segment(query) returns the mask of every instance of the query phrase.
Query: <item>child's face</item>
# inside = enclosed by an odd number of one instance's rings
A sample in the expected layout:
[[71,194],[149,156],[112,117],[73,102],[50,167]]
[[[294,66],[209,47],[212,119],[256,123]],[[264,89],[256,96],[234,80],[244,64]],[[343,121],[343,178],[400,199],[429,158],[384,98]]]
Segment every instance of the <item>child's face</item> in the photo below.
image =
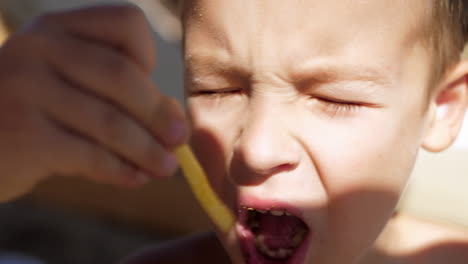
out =
[[[248,263],[303,263],[304,257],[310,264],[351,263],[370,247],[389,218],[411,172],[426,125],[426,94],[430,72],[428,56],[415,35],[423,15],[423,1],[374,0],[370,1],[328,0],[291,0],[287,1],[247,0],[226,1],[212,0],[194,0],[189,8],[186,20],[185,49],[188,108],[193,128],[193,145],[216,191],[238,216],[238,222],[228,235],[220,234],[221,239],[234,260],[239,263],[242,255]],[[291,213],[280,216],[259,212],[269,210]]]

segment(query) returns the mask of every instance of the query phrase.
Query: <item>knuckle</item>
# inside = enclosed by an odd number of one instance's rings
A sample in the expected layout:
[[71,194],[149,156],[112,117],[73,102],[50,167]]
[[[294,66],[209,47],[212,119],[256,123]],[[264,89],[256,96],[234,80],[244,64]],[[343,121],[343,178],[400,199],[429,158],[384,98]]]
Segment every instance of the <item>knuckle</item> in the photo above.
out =
[[118,20],[122,41],[125,41],[125,45],[129,50],[131,55],[133,55],[139,65],[140,63],[146,72],[150,72],[152,71],[156,62],[156,55],[155,55],[152,31],[144,13],[137,5],[126,5],[120,7],[114,15]]
[[[156,108],[154,115],[156,115],[153,120],[157,120],[154,122],[158,122],[160,127],[163,126],[167,129],[169,129],[169,126],[175,121],[180,122],[184,122],[185,118],[184,110],[178,101],[175,98],[163,96],[159,100],[159,102]],[[171,133],[173,131],[167,130],[166,133]]]
[[152,171],[155,176],[162,177],[172,174],[174,169],[175,169],[174,165],[168,162],[168,154],[161,148],[154,144],[146,148],[144,155],[144,160],[146,167]]
[[168,104],[173,106],[177,106],[179,105],[179,101],[176,98],[168,96],[164,96],[166,97],[165,101],[166,100]]
[[172,115],[177,118],[182,119],[184,115],[184,111],[181,104],[179,102],[176,98],[171,97],[167,97],[164,99],[168,109],[170,109]]
[[160,96],[157,103],[156,108],[154,112],[154,115],[156,115],[154,119],[157,120],[159,126],[164,126],[168,125],[168,122],[170,118],[169,115],[170,107],[169,103],[169,99],[165,96]]
[[112,107],[108,107],[101,111],[101,115],[100,119],[101,129],[104,130],[104,134],[113,139],[118,138],[124,138],[122,131],[126,130],[127,124],[128,123],[123,115],[117,110]]
[[168,114],[169,110],[173,107],[172,105],[173,103],[172,98],[164,95],[160,95],[158,99],[157,106],[157,114],[164,115],[168,115],[169,113]]
[[142,154],[144,160],[146,164],[153,164],[154,167],[154,163],[159,163],[159,162],[162,158],[162,154],[158,147],[153,143],[154,144],[147,144]]
[[127,145],[131,142],[136,142],[137,139],[141,141],[141,132],[139,126],[132,121],[132,120],[117,109],[112,107],[108,107],[108,109],[104,110],[101,117],[101,120],[97,120],[100,122],[99,127],[101,136],[107,141],[110,142],[118,143],[118,145]]
[[127,165],[126,162],[110,153],[98,147],[93,147],[88,156],[88,166],[89,176],[95,180],[102,183],[118,183],[120,178],[128,177],[128,175],[131,175],[133,170],[131,166]]
[[173,102],[171,97],[164,95],[160,95],[159,100],[159,104],[160,102],[161,107],[166,107],[168,106]]
[[119,166],[119,161],[110,154],[103,150],[98,147],[94,146],[89,148],[87,152],[88,162],[90,173],[100,175],[106,175],[107,173],[115,171]]
[[109,76],[113,76],[116,80],[119,83],[126,80],[129,76],[130,73],[132,69],[130,63],[122,57],[118,56],[109,56],[109,57],[106,61],[104,66],[105,68],[104,69],[108,71]]

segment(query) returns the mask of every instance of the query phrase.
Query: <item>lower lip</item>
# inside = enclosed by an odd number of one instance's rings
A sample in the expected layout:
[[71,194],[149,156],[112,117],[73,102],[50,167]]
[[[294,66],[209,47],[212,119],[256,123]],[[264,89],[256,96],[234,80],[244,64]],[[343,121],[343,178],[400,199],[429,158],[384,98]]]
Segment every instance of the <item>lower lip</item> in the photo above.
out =
[[254,236],[250,229],[243,225],[239,223],[236,225],[238,237],[244,258],[247,264],[299,264],[304,263],[305,258],[310,239],[311,237],[310,230],[306,237],[299,247],[295,251],[291,257],[284,260],[275,260],[268,258],[263,255],[257,250],[254,242],[255,240]]

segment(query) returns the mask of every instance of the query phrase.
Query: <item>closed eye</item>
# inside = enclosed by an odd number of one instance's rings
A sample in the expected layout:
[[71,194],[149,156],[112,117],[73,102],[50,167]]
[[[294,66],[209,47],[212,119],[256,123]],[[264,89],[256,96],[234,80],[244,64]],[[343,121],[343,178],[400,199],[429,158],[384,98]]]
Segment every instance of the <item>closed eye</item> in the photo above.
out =
[[225,88],[227,89],[209,90],[201,90],[195,91],[191,94],[194,96],[198,96],[217,97],[221,97],[225,96],[234,95],[242,93],[242,89],[236,88]]
[[334,99],[326,97],[319,97],[315,96],[311,98],[314,99],[321,103],[323,105],[326,112],[331,114],[334,115],[342,113],[347,113],[352,112],[358,110],[363,107],[367,105],[366,104],[359,102],[345,101],[337,99]]

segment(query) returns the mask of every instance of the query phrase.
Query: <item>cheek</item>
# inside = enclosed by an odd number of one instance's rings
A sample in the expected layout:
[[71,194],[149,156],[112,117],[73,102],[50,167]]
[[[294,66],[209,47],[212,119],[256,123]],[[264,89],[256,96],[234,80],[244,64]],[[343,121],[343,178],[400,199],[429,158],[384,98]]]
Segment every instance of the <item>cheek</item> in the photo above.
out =
[[[420,127],[423,122],[401,112],[391,111],[386,112],[377,112],[361,116],[357,119],[349,119],[321,125],[325,128],[322,132],[316,130],[315,135],[319,140],[308,137],[310,152],[315,158],[316,169],[319,173],[328,197],[328,239],[333,240],[336,246],[355,253],[371,245],[393,213],[394,208],[410,174],[419,148]],[[346,238],[352,237],[354,242],[351,246],[348,242]]]
[[405,110],[403,106],[399,105],[395,108],[366,110],[356,116],[340,120],[325,120],[320,123],[315,120],[314,129],[302,129],[313,132],[305,136],[313,159],[318,171],[322,174],[322,181],[331,195],[361,190],[386,192],[393,195],[398,195],[405,184],[413,167],[420,146],[424,122],[423,116],[415,108],[410,106]]
[[405,183],[412,168],[419,147],[418,142],[418,133],[415,131],[409,131],[400,123],[387,121],[385,122],[375,122],[373,127],[369,126],[348,126],[346,135],[330,133],[319,148],[323,150],[318,158],[322,162],[317,162],[329,177],[324,177],[324,183],[332,193],[341,193],[356,190],[360,190],[364,189],[378,191],[382,191],[394,194],[398,194],[401,188]]
[[191,101],[189,100],[187,106],[188,114],[192,132],[191,145],[196,155],[204,169],[208,177],[213,188],[218,194],[231,208],[235,208],[236,194],[234,189],[227,176],[227,162],[232,156],[232,151],[233,140],[237,134],[236,123],[239,119],[238,111],[222,111],[226,114],[219,114],[219,111],[203,106],[195,100]]

